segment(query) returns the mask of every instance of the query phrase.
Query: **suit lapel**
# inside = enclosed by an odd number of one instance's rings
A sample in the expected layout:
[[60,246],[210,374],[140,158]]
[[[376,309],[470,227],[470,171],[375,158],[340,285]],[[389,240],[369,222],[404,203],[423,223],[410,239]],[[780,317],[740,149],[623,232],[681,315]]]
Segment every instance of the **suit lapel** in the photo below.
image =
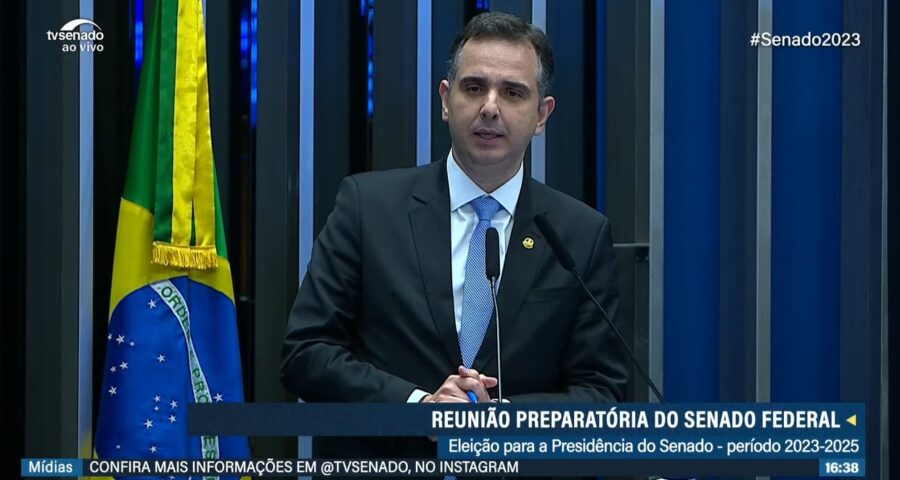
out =
[[[509,336],[544,252],[545,242],[539,241],[541,237],[532,219],[535,214],[544,213],[546,210],[542,201],[536,194],[533,178],[526,177],[523,182],[514,217],[513,229],[506,252],[500,286],[497,300],[500,317],[501,337]],[[496,315],[491,321],[473,365],[480,372],[484,372],[486,368],[496,357]],[[532,248],[525,248],[529,238]]]
[[425,291],[433,322],[444,346],[449,359],[454,367],[462,363],[455,323],[451,265],[449,192],[446,174],[446,161],[432,163],[427,169],[426,178],[414,187],[413,196],[419,205],[413,208],[409,215],[418,260]]

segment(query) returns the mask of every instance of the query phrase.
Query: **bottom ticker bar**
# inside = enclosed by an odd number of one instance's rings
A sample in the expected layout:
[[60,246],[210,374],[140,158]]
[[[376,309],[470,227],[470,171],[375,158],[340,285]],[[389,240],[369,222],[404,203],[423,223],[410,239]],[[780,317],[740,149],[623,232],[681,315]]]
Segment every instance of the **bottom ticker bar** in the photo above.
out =
[[602,459],[546,459],[542,460],[448,459],[315,459],[175,460],[22,459],[22,477],[74,475],[130,477],[128,476],[256,476],[265,477],[309,475],[350,477],[379,476],[405,477],[446,475],[465,476],[649,476],[672,477],[724,476],[823,476],[862,477],[866,473],[863,459],[781,459],[777,460],[717,459],[694,460]]

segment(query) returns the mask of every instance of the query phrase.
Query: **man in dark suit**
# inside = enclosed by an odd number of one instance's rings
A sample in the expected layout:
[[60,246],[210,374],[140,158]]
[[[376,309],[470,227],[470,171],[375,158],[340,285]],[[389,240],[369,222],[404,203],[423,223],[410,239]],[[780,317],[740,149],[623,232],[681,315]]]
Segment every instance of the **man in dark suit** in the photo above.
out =
[[[547,93],[553,70],[552,53],[544,33],[511,15],[492,13],[476,16],[455,41],[447,76],[439,85],[443,119],[448,122],[453,146],[447,158],[423,167],[353,175],[342,181],[334,209],[315,243],[309,266],[292,310],[283,350],[282,379],[287,388],[308,402],[467,402],[467,391],[475,392],[479,402],[492,400],[496,378],[496,336],[489,288],[484,271],[484,235],[490,225],[499,231],[502,272],[498,290],[504,398],[514,402],[614,402],[622,399],[628,371],[623,351],[601,316],[556,259],[532,221],[534,215],[545,215],[572,252],[582,277],[613,319],[617,317],[618,293],[609,223],[605,217],[584,204],[527,177],[522,162],[531,137],[541,133],[556,103]],[[313,452],[318,456],[411,457],[434,456],[434,444],[423,438],[399,439],[317,439]]]

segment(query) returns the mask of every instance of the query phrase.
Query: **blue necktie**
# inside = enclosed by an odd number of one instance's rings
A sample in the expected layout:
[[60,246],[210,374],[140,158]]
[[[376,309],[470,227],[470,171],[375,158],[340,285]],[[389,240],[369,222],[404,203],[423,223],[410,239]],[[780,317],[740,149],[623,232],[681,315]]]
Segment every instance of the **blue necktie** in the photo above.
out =
[[[490,292],[490,286],[486,276],[485,265],[485,234],[490,225],[491,220],[501,207],[496,200],[488,196],[484,196],[470,201],[478,217],[478,222],[472,234],[469,245],[465,268],[464,288],[460,322],[460,328],[458,336],[463,363],[466,368],[471,368],[482,342],[493,312],[493,304]],[[443,480],[457,480],[457,476],[445,476]]]
[[485,233],[491,225],[491,220],[502,206],[496,200],[488,196],[484,196],[469,202],[475,210],[478,217],[478,223],[471,236],[465,268],[465,273],[459,332],[458,336],[463,363],[466,368],[471,368],[481,344],[493,313],[493,304],[490,292],[490,286],[486,276],[485,267]]

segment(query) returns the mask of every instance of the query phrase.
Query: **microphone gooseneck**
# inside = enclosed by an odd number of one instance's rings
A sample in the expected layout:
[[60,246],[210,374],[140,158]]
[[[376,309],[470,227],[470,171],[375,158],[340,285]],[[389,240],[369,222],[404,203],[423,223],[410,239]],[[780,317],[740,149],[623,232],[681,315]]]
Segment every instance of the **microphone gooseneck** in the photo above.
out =
[[571,273],[581,287],[605,319],[626,351],[632,363],[637,369],[656,396],[660,403],[664,402],[662,395],[643,366],[638,360],[632,349],[625,340],[618,328],[600,303],[586,285],[575,267],[575,262],[572,256],[548,220],[542,215],[535,215],[532,219],[544,237],[560,264]]

